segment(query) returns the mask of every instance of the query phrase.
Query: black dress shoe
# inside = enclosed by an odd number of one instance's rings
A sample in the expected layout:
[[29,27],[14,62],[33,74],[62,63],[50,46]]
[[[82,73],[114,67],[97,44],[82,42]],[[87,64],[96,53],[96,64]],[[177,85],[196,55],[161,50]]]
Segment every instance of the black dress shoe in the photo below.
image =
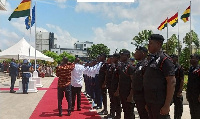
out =
[[17,91],[11,90],[10,89],[10,93],[15,93]]
[[71,114],[71,112],[68,112],[67,116],[70,116]]
[[102,115],[107,115],[108,113],[108,111],[104,110],[103,110],[97,114]]
[[78,108],[77,111],[81,111],[81,108]]
[[102,107],[97,107],[94,109],[102,109]]
[[110,114],[106,115],[108,116],[104,116],[104,118],[109,119],[114,119],[114,116]]
[[58,113],[60,114],[57,116],[62,117],[62,113]]

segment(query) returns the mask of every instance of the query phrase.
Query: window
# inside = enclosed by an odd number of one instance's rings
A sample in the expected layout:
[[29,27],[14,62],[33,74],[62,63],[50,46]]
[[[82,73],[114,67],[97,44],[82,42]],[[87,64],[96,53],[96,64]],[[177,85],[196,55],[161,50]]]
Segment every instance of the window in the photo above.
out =
[[55,52],[58,53],[58,51]]
[[86,44],[84,44],[84,47],[86,47]]
[[83,49],[86,50],[86,48]]

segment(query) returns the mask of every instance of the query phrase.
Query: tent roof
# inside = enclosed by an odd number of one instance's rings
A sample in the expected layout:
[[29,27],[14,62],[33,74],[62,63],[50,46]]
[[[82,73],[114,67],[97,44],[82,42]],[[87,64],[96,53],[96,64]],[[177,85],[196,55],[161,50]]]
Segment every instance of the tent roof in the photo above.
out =
[[[1,52],[0,53],[0,59],[9,59],[13,58],[18,59],[18,55],[19,57],[19,59],[35,59],[35,48],[30,45],[23,37],[19,42],[5,50]],[[49,61],[51,61],[52,63],[53,59],[54,58],[51,58],[43,54],[37,50],[36,51],[36,59],[44,60]],[[30,49],[30,57],[29,54],[29,47]]]

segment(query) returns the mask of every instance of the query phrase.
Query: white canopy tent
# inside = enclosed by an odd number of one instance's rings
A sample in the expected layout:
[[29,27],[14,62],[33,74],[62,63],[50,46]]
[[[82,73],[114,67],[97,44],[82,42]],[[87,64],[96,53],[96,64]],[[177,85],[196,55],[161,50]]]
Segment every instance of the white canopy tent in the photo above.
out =
[[[23,37],[19,42],[7,49],[1,52],[0,53],[0,59],[9,59],[13,58],[18,59],[19,56],[19,59],[35,59],[35,48],[30,45]],[[36,50],[36,59],[45,60],[45,61],[49,61],[53,62],[53,58],[51,58],[47,56]],[[30,56],[29,53],[29,47],[30,49]]]

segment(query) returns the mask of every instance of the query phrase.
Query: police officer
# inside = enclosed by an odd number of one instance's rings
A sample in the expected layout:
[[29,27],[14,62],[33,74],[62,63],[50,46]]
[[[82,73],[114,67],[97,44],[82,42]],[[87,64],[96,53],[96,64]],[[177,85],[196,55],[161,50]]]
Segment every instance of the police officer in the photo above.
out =
[[[15,59],[12,59],[11,63],[10,64],[9,72],[9,76],[11,76],[11,80],[10,93],[14,93],[17,91],[14,91],[14,86],[16,79],[16,78],[18,74],[18,69],[19,65],[17,63],[16,65]],[[7,69],[6,68],[6,70],[7,70]]]
[[113,56],[111,55],[109,55],[107,61],[107,62],[106,77],[105,75],[106,79],[106,87],[108,90],[110,101],[110,114],[109,114],[103,118],[113,118],[114,116],[114,112],[111,105],[112,105],[111,102],[112,104],[112,100],[113,94],[111,88],[112,75],[114,67],[113,68],[112,62]]
[[32,65],[28,65],[28,61],[29,60],[25,59],[24,58],[23,63],[21,67],[22,75],[22,80],[23,94],[28,94],[27,90],[28,92],[28,87],[29,79],[31,76],[30,72],[29,71],[29,70],[31,66]]
[[99,80],[100,84],[99,82],[101,88],[101,92],[103,103],[104,109],[100,112],[98,113],[101,115],[107,115],[108,114],[107,107],[107,95],[106,82],[105,78],[106,70],[107,67],[106,66],[105,59],[106,61],[106,55],[104,54],[102,54],[100,58],[101,63],[102,62],[99,72]]
[[120,50],[120,57],[121,65],[119,69],[119,81],[118,88],[114,95],[117,96],[119,94],[122,106],[124,113],[124,119],[133,119],[135,118],[134,113],[134,108],[133,95],[133,91],[131,86],[132,82],[131,79],[131,75],[130,77],[132,70],[133,72],[133,66],[129,61],[128,63],[130,56],[130,51],[126,50],[122,50],[121,52]]
[[102,102],[101,87],[100,83],[99,79],[100,81],[99,76],[99,71],[103,62],[102,63],[100,58],[102,57],[98,56],[97,58],[97,62],[95,66],[96,67],[95,70],[95,95],[97,106],[93,107],[96,109],[102,109]]
[[[119,63],[120,55],[118,53],[114,53],[116,54],[113,54],[112,63],[113,61],[113,70],[111,84],[111,113],[113,118],[113,115],[115,119],[120,119],[121,117],[121,104],[119,95],[117,96],[113,94],[117,91],[119,80]],[[116,115],[115,113],[116,111]]]
[[200,56],[196,54],[192,55],[191,56],[190,62],[191,66],[192,67],[190,67],[188,76],[187,91],[186,96],[189,103],[190,112],[191,116],[191,119],[200,119],[200,65],[199,67],[198,63],[200,59]]
[[170,109],[170,105],[172,100],[175,88],[175,81],[176,83],[175,75],[175,71],[173,63],[167,54],[163,53],[162,49],[162,45],[164,40],[163,36],[158,34],[152,34],[149,39],[148,50],[151,53],[150,56],[148,63],[147,63],[143,77],[143,82],[145,99],[146,103],[148,109],[149,119],[168,119],[170,118],[169,113]]
[[183,110],[183,98],[182,93],[184,81],[184,74],[183,69],[178,63],[178,56],[176,55],[172,55],[169,57],[171,57],[175,66],[175,75],[176,81],[175,90],[173,98],[174,108],[174,119],[181,119],[182,114]]
[[147,61],[146,58],[148,52],[147,48],[143,47],[139,47],[135,49],[137,50],[136,51],[134,55],[134,56],[137,61],[137,63],[134,69],[132,78],[133,97],[134,101],[135,101],[136,105],[140,118],[141,119],[148,119],[148,114],[146,108],[145,110],[146,103],[144,97],[143,78],[144,68],[144,67]]

